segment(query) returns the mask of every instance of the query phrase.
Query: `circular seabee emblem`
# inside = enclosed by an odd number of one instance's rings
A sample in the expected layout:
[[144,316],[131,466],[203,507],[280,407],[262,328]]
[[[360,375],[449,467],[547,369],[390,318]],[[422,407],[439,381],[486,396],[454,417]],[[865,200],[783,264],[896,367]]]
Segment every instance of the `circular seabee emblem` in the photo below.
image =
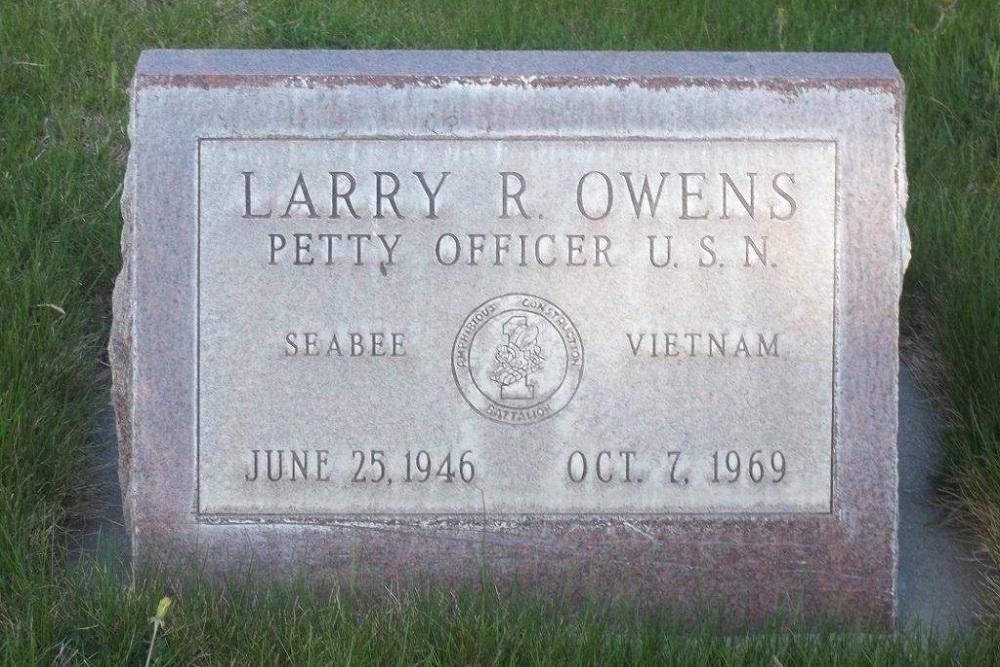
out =
[[491,299],[478,307],[465,319],[455,339],[452,354],[452,368],[456,383],[464,398],[476,412],[498,423],[517,425],[533,424],[548,418],[566,406],[573,397],[580,382],[583,365],[583,347],[579,332],[564,311],[547,299],[527,294],[508,294]]

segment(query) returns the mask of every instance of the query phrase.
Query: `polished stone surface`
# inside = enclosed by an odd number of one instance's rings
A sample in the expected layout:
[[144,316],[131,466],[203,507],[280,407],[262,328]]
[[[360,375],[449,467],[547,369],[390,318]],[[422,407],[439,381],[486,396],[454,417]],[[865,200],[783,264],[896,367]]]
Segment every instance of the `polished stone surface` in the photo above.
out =
[[829,512],[831,505],[836,147],[834,142],[629,139],[383,139],[201,140],[199,144],[198,435],[199,512],[214,515],[298,514],[312,516],[382,513],[604,513]]

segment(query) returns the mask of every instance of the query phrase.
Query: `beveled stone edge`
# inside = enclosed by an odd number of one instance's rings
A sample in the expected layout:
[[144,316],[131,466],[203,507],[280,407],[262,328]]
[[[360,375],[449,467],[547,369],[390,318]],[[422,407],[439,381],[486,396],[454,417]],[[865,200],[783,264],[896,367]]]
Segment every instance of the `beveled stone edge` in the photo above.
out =
[[115,280],[112,295],[112,321],[108,344],[108,353],[112,376],[111,393],[115,416],[118,452],[118,471],[123,507],[123,514],[129,546],[134,558],[135,552],[135,496],[133,488],[134,442],[133,432],[135,399],[133,395],[134,389],[134,281],[132,252],[135,220],[134,207],[136,183],[136,167],[133,152],[136,138],[134,124],[136,91],[134,79],[130,89],[130,107],[127,134],[130,142],[120,203],[123,224],[120,242],[122,268]]

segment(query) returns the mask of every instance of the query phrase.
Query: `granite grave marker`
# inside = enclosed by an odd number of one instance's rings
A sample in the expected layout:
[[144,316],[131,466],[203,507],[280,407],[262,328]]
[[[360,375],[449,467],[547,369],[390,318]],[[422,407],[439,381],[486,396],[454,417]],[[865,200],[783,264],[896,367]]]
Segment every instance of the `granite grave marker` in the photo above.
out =
[[472,576],[484,562],[499,582],[570,582],[581,595],[637,595],[648,601],[759,617],[790,604],[810,617],[839,612],[888,625],[894,619],[896,546],[896,396],[898,297],[907,256],[901,78],[886,55],[768,54],[148,51],[141,56],[133,81],[129,163],[124,194],[123,270],[116,286],[112,351],[126,513],[136,565],[204,558],[221,568],[308,569],[327,579],[351,575],[377,585],[431,579],[445,585]]

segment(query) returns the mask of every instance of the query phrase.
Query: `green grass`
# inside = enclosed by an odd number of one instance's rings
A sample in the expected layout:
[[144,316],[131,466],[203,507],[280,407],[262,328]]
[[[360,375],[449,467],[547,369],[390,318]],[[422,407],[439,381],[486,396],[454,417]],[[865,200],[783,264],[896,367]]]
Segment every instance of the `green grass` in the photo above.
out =
[[[464,590],[393,592],[362,597],[346,590],[318,596],[304,588],[274,585],[265,588],[230,581],[221,595],[218,587],[185,585],[166,617],[166,629],[152,649],[156,665],[220,664],[245,665],[495,664],[524,665],[572,664],[727,665],[786,665],[987,665],[996,663],[995,645],[981,637],[938,637],[917,633],[859,635],[801,631],[799,625],[775,623],[754,634],[733,634],[708,621],[693,630],[681,627],[666,614],[636,614],[625,608],[587,606],[568,616],[558,602],[524,595],[502,600]],[[168,582],[147,579],[134,586],[120,573],[87,571],[67,576],[61,584],[62,603],[52,610],[53,619],[45,625],[19,629],[7,637],[2,664],[143,664],[152,632],[148,618],[156,608],[158,593]]]
[[[563,615],[559,603],[525,596],[503,601],[464,590],[393,593],[364,597],[345,591],[319,596],[301,588],[273,586],[263,589],[236,582],[221,596],[215,587],[185,586],[167,616],[167,628],[152,650],[157,664],[307,665],[470,664],[523,665],[602,664],[804,666],[856,664],[987,665],[996,663],[995,646],[981,637],[943,638],[914,633],[893,635],[847,635],[830,632],[806,633],[794,625],[776,624],[754,634],[729,634],[711,623],[686,631],[665,614],[638,614],[617,608],[585,607],[571,616]],[[146,618],[157,607],[156,582],[147,582],[129,595],[123,594],[126,581],[98,577],[99,586],[71,582],[70,595],[76,600],[68,612],[76,625],[66,624],[53,635],[51,644],[29,652],[26,640],[15,664],[57,662],[58,654],[80,661],[86,656],[95,664],[144,664],[151,630]]]
[[[126,152],[127,84],[140,49],[158,47],[289,48],[401,48],[889,51],[906,78],[908,98],[906,129],[914,255],[907,281],[906,326],[915,331],[928,371],[923,374],[947,419],[940,482],[957,514],[973,529],[989,562],[1000,567],[1000,194],[1000,8],[996,2],[963,0],[934,31],[941,13],[935,0],[739,2],[733,0],[699,3],[512,0],[502,4],[477,0],[317,1],[239,0],[6,0],[0,4],[0,312],[0,664],[142,664],[157,599],[168,590],[178,598],[156,647],[159,664],[479,663],[856,664],[988,664],[996,648],[991,629],[950,645],[912,633],[879,637],[776,632],[731,639],[714,632],[711,624],[684,637],[671,630],[670,619],[629,614],[628,610],[585,610],[569,618],[537,599],[495,600],[430,591],[381,596],[362,602],[350,593],[317,598],[304,592],[232,585],[227,595],[161,580],[131,581],[111,559],[70,564],[65,532],[86,509],[95,415],[107,402],[109,381],[104,360],[111,287],[120,262],[118,197]],[[1000,585],[994,577],[986,605],[1000,620]]]

